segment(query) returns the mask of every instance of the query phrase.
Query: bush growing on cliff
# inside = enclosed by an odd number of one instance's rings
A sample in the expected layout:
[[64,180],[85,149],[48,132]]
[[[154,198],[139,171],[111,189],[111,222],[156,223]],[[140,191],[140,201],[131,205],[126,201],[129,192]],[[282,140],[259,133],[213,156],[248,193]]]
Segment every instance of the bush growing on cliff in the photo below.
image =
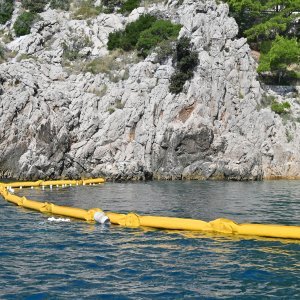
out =
[[119,69],[118,65],[119,65],[118,61],[116,59],[122,56],[122,50],[116,50],[108,55],[98,58],[92,60],[87,63],[84,68],[84,72],[90,72],[93,74],[105,73],[108,74],[113,70]]
[[163,64],[170,56],[171,58],[174,52],[173,45],[174,47],[174,41],[165,40],[167,41],[162,41],[155,50],[157,54],[157,59],[160,64]]
[[64,42],[62,45],[63,51],[63,58],[70,61],[73,61],[84,56],[80,51],[87,47],[91,47],[93,44],[89,37],[82,33],[82,35],[80,35],[72,36],[68,41],[68,43]]
[[93,74],[105,73],[112,82],[117,82],[121,80],[126,80],[129,76],[129,70],[128,65],[134,64],[140,61],[135,52],[126,52],[120,49],[111,51],[108,55],[88,61],[83,68],[83,72],[90,72]]
[[180,93],[183,89],[185,82],[191,78],[190,74],[187,74],[179,71],[175,71],[175,73],[171,76],[170,81],[169,91],[174,94],[176,94]]
[[112,13],[115,11],[117,11],[123,14],[128,14],[133,10],[136,8],[138,8],[140,5],[141,0],[102,0],[101,4],[103,5],[103,12],[106,13]]
[[0,63],[1,63],[3,59],[4,61],[5,55],[5,47],[4,46],[0,44]]
[[68,11],[70,7],[70,0],[51,0],[50,4],[50,8],[55,9],[59,9],[63,10]]
[[14,1],[12,0],[4,0],[0,1],[0,24],[4,24],[9,20],[11,19],[13,13],[14,7]]
[[175,73],[171,76],[169,89],[171,93],[176,94],[180,93],[183,89],[185,82],[189,80],[193,77],[194,71],[199,61],[197,52],[192,50],[192,46],[190,42],[190,39],[186,37],[183,37],[178,40],[176,47],[176,50],[173,58],[173,62],[176,66]]
[[176,38],[180,30],[181,25],[171,23],[170,21],[164,20],[159,20],[155,17],[150,15],[142,15],[138,20],[127,25],[124,31],[120,31],[114,32],[109,34],[108,47],[109,50],[120,48],[126,51],[137,49],[140,56],[146,57],[149,54],[150,50],[156,46],[161,42],[167,40],[171,40]]
[[291,107],[291,105],[287,102],[280,103],[275,100],[274,100],[271,106],[271,110],[278,114],[284,114],[288,113]]
[[0,42],[0,64],[9,60],[10,58],[14,58],[15,57],[17,53],[13,51],[11,51],[5,47],[5,45]]
[[126,51],[129,51],[135,49],[141,33],[145,30],[151,27],[153,23],[157,20],[156,17],[149,15],[143,15],[136,21],[128,24],[125,29],[124,31],[117,31],[109,34],[108,40],[108,44],[107,45],[109,50],[120,48]]
[[123,13],[129,13],[140,6],[140,0],[128,0],[124,2],[121,7],[120,12]]
[[26,35],[30,33],[31,27],[33,23],[36,18],[36,14],[31,12],[24,12],[20,15],[19,15],[15,22],[13,27],[16,35],[19,36]]
[[102,0],[101,3],[103,6],[103,12],[106,13],[112,13],[118,8],[122,5],[123,1],[124,0]]
[[45,5],[49,2],[46,0],[23,0],[22,3],[23,8],[27,9],[34,13],[39,13],[43,11],[45,7]]
[[173,24],[169,21],[165,20],[156,20],[149,29],[144,30],[140,35],[139,39],[136,46],[141,56],[145,57],[149,54],[150,50],[160,43],[167,40],[172,40],[176,39],[182,26],[178,24]]
[[102,11],[102,7],[96,6],[94,5],[94,1],[90,0],[84,0],[86,1],[82,1],[80,5],[76,11],[74,12],[73,16],[75,19],[79,19],[81,20],[90,18],[98,16],[101,12]]

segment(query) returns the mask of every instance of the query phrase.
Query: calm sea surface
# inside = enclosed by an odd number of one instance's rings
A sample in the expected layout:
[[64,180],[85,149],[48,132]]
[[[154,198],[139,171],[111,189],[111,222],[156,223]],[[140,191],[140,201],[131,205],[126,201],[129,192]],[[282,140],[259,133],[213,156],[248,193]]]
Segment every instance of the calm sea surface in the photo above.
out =
[[[268,239],[264,238],[254,239],[228,236],[158,230],[132,229],[112,225],[108,226],[90,224],[82,221],[60,222],[48,221],[49,216],[18,207],[6,202],[0,196],[0,299],[270,299],[300,299],[300,241]],[[268,181],[264,182],[160,182],[134,183],[109,183],[99,186],[72,187],[63,189],[43,190],[21,189],[17,194],[33,199],[53,202],[57,204],[86,208],[99,207],[106,211],[125,212],[133,211],[145,215],[174,216],[201,219],[207,221],[221,217],[229,218],[238,222],[252,222],[300,225],[300,181]]]

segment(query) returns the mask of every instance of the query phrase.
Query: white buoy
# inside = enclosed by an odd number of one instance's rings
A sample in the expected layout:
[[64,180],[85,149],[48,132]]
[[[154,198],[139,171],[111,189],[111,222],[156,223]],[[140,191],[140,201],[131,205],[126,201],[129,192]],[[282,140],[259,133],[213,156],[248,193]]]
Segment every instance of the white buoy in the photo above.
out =
[[99,223],[102,224],[109,224],[110,222],[109,218],[106,216],[104,212],[96,212],[94,215],[94,220]]
[[11,193],[13,194],[14,193],[14,189],[12,187],[8,187],[7,190]]

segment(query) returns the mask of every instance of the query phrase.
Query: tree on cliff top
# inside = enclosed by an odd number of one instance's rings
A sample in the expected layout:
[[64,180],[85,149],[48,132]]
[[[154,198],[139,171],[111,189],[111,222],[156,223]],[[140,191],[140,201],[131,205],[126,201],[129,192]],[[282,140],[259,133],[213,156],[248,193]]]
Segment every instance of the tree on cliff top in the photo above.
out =
[[278,34],[280,35],[299,38],[299,29],[300,5],[300,0],[223,0],[229,4],[230,10],[233,16],[236,20],[239,26],[241,36],[246,36],[250,42],[256,42],[258,43],[263,40],[274,40]]
[[283,37],[277,36],[275,40],[272,44],[270,50],[266,53],[261,54],[260,62],[258,68],[258,72],[264,72],[269,71],[273,72],[277,75],[278,83],[280,83],[282,76],[283,78],[286,74],[288,66],[294,63],[299,64],[300,54],[300,48],[296,38],[288,39]]
[[229,4],[230,10],[232,15],[236,20],[239,26],[241,36],[247,37],[251,47],[261,51],[261,55],[258,70],[258,72],[271,72],[271,78],[274,74],[278,82],[288,74],[287,67],[293,63],[299,64],[299,57],[300,19],[300,0],[223,0]]

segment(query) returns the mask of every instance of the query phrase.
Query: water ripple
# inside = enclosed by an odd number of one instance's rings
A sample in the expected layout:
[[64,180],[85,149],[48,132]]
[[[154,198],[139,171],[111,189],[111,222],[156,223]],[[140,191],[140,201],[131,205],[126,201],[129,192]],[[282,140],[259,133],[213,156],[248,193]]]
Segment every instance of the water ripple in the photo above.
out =
[[[254,299],[263,298],[296,299],[300,297],[299,275],[300,271],[300,244],[266,238],[256,239],[198,233],[176,232],[157,230],[124,228],[117,226],[101,226],[73,220],[69,223],[48,221],[49,216],[16,207],[0,200],[0,241],[0,299]],[[221,217],[231,218],[241,222],[281,223],[299,225],[299,207],[300,191],[298,182],[271,182],[257,183],[193,182],[159,182],[127,184],[106,184],[102,186],[70,188],[56,191],[22,190],[23,195],[37,199],[86,208],[101,207],[106,210],[121,211],[136,211],[141,214],[148,214],[190,217],[209,220]]]

